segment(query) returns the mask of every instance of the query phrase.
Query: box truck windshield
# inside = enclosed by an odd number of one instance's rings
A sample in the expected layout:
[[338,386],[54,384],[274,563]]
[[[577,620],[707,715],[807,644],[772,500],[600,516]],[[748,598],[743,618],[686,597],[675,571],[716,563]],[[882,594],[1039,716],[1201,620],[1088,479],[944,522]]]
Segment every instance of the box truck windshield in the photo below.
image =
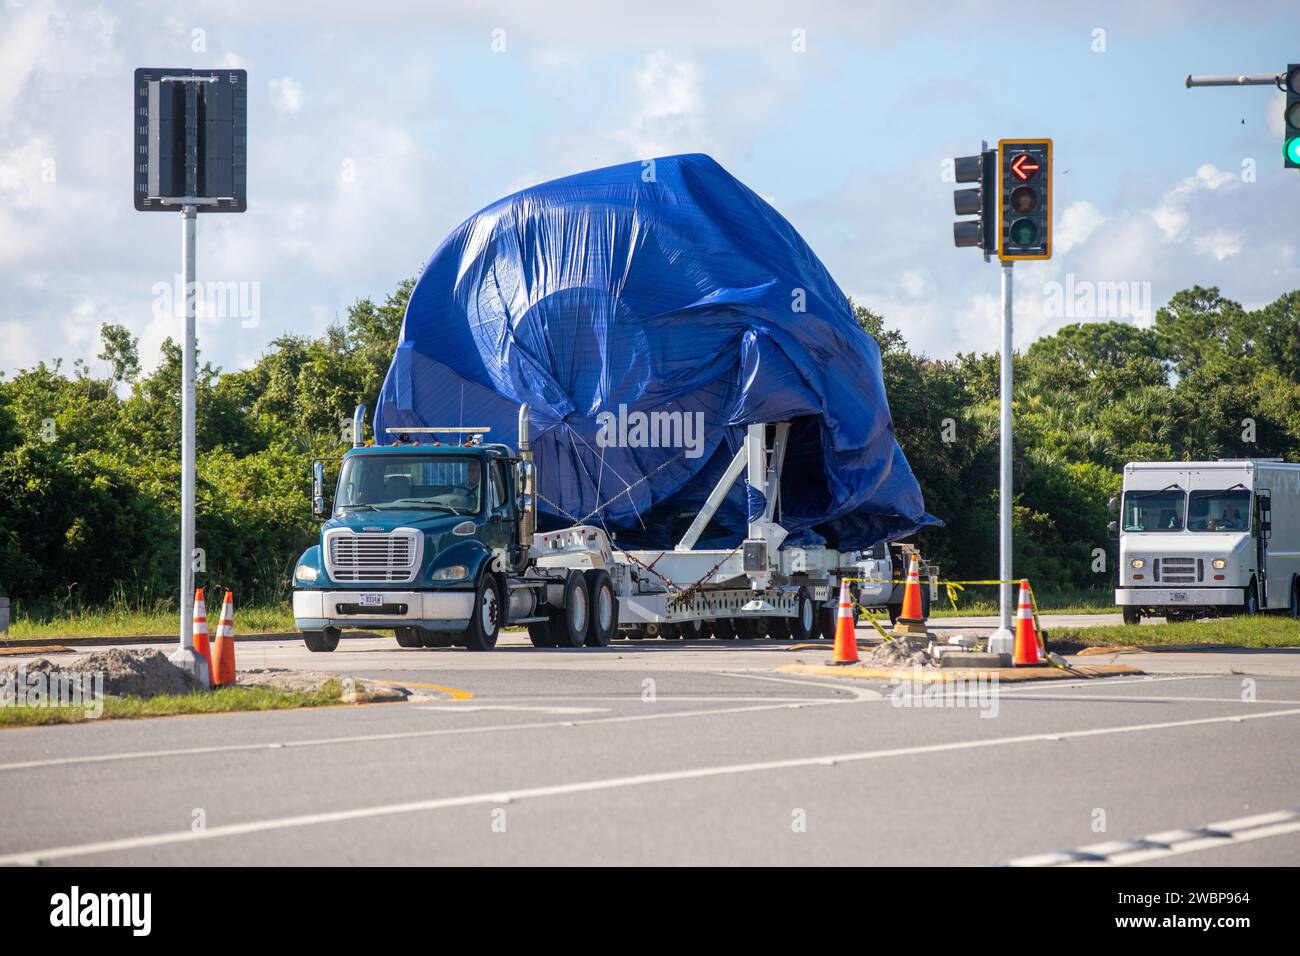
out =
[[1230,489],[1222,491],[1194,491],[1190,493],[1187,526],[1189,531],[1199,532],[1228,531],[1244,531],[1249,529],[1250,492],[1244,489]]
[[1182,530],[1184,522],[1185,496],[1183,490],[1162,490],[1158,491],[1128,491],[1123,496],[1123,530],[1127,532]]

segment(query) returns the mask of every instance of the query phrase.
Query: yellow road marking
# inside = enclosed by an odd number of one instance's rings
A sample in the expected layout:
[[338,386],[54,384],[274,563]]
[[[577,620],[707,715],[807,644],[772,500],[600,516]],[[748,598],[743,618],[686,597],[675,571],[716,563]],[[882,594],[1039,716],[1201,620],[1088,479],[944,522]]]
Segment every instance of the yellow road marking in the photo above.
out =
[[372,678],[366,678],[375,683],[386,684],[390,686],[436,690],[448,694],[453,701],[463,701],[473,699],[474,693],[468,690],[453,688],[448,686],[429,683],[421,683],[402,681],[396,681]]

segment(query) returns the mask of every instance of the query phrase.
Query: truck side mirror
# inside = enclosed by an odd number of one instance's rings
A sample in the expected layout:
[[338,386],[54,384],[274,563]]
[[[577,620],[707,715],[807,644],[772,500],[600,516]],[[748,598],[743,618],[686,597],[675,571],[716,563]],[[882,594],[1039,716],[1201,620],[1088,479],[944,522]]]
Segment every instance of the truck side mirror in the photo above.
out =
[[312,463],[312,507],[313,515],[319,518],[324,516],[326,512],[324,493],[323,463],[318,460]]
[[1112,496],[1107,503],[1107,508],[1108,512],[1113,514],[1118,512],[1119,504],[1118,498]]
[[1119,532],[1118,522],[1114,520],[1107,523],[1107,530],[1111,539],[1113,540],[1118,538]]

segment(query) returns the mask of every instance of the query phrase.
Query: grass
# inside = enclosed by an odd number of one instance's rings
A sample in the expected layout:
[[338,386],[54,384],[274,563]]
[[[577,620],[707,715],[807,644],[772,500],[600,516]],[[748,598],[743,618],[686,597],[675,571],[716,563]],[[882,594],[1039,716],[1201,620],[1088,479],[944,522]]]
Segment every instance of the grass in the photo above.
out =
[[[1060,592],[1043,589],[1034,592],[1040,614],[1100,614],[1117,612],[1112,590],[1099,590]],[[932,602],[931,616],[937,618],[960,616],[996,616],[1000,613],[996,586],[974,586],[958,594],[956,611],[949,601],[944,586],[939,587],[939,600]]]
[[1260,615],[1252,617],[1213,618],[1207,620],[1132,626],[1122,625],[1090,627],[1047,627],[1049,646],[1055,650],[1067,650],[1072,647],[1121,645],[1128,646],[1202,644],[1254,648],[1300,647],[1300,620],[1275,615]]
[[132,719],[192,714],[203,714],[290,709],[333,705],[341,703],[343,688],[340,682],[331,679],[315,692],[288,691],[270,687],[229,687],[180,695],[161,695],[150,698],[130,697],[104,697],[103,712],[99,718],[87,715],[85,707],[0,706],[0,726],[29,726],[84,722],[96,719]]
[[[23,615],[16,618],[11,624],[8,636],[9,641],[43,641],[63,637],[85,637],[176,636],[179,626],[177,612],[162,608],[146,609],[123,607],[111,607],[103,609],[81,609],[46,618]],[[236,633],[291,632],[295,630],[291,606],[286,604],[258,607],[241,607],[236,603],[234,620]],[[220,617],[220,597],[208,604],[209,631],[214,634]]]

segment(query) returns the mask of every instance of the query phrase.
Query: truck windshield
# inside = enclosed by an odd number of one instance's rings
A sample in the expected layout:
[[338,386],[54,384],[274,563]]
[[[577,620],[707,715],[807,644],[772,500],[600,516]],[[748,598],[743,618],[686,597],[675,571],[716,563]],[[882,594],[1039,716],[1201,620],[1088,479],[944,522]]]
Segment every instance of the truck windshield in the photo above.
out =
[[1187,524],[1188,530],[1197,532],[1216,531],[1244,531],[1249,529],[1250,492],[1244,488],[1220,491],[1194,491],[1190,492]]
[[476,513],[480,508],[482,468],[478,459],[444,456],[401,455],[356,455],[345,459],[340,475],[336,509],[371,508],[378,510],[440,510],[456,514]]
[[1183,491],[1175,489],[1154,491],[1126,491],[1123,497],[1123,530],[1127,532],[1182,530],[1184,523],[1185,496]]

